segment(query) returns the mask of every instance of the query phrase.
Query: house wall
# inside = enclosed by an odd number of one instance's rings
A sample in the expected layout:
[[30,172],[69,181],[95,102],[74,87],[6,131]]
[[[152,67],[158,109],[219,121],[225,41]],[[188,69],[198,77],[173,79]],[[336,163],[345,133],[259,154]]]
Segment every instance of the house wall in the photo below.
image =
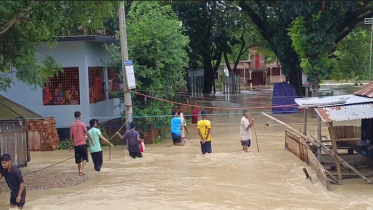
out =
[[[120,99],[116,98],[112,99],[108,99],[105,101],[98,102],[93,104],[89,104],[89,93],[87,94],[89,107],[89,114],[90,118],[97,118],[100,122],[112,119],[114,117],[121,117],[120,113],[124,110],[123,106],[120,107]],[[85,45],[86,52],[85,57],[86,62],[88,65],[88,67],[103,67],[103,61],[108,55],[108,54],[104,47],[102,43],[94,42],[86,42]],[[107,76],[106,76],[105,85],[105,90],[108,90],[107,85]],[[87,91],[89,88],[89,82],[87,76]],[[106,91],[105,95],[108,96],[108,92]]]
[[278,83],[282,82],[285,78],[281,71],[281,68],[279,67],[270,67],[267,72],[267,76],[269,79],[270,84]]
[[99,102],[92,104],[90,104],[90,118],[95,118],[99,120],[99,122],[107,121],[108,120],[113,119],[113,117],[120,117],[122,112],[124,111],[124,106],[125,105],[121,104],[120,99],[116,98],[112,99],[110,99],[106,101]]
[[89,104],[89,90],[88,67],[93,67],[104,66],[100,60],[105,57],[106,53],[102,43],[96,42],[72,41],[60,41],[57,47],[51,48],[45,43],[42,44],[36,48],[36,52],[40,55],[39,60],[43,60],[48,55],[54,57],[56,61],[64,67],[79,67],[79,77],[80,105],[57,105],[43,106],[43,89],[40,87],[36,87],[35,90],[15,78],[13,74],[14,84],[5,92],[0,90],[0,94],[19,104],[24,106],[44,117],[54,116],[56,120],[56,124],[57,128],[65,128],[70,126],[74,121],[73,115],[75,111],[80,111],[82,114],[82,121],[88,125],[91,118],[103,116],[108,118],[121,116],[120,115],[121,108],[114,108],[120,104],[120,99],[111,99],[95,104]]

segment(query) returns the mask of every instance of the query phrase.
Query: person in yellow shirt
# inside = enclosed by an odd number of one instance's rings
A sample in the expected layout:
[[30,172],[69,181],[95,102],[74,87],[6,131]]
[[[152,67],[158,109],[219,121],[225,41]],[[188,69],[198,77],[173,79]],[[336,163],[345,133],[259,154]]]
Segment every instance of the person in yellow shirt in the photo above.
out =
[[211,144],[211,137],[210,133],[211,127],[211,123],[210,121],[206,119],[206,115],[205,111],[201,111],[202,120],[198,121],[197,125],[198,133],[200,137],[201,148],[202,154],[208,153],[212,153]]

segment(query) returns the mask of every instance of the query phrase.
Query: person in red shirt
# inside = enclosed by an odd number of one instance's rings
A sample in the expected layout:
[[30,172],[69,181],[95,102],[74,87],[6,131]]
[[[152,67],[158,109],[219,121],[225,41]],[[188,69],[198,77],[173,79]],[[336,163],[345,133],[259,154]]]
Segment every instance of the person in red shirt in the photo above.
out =
[[88,161],[88,156],[86,140],[85,135],[85,133],[91,142],[91,146],[92,144],[94,147],[94,143],[90,135],[87,130],[86,124],[80,121],[81,117],[81,113],[77,110],[74,114],[75,119],[76,119],[75,123],[71,125],[70,132],[70,152],[72,149],[72,141],[74,138],[74,143],[75,161],[78,166],[79,176],[85,175],[84,171],[83,171],[85,166]]
[[[196,124],[198,121],[198,114],[200,111],[201,110],[197,107],[195,107],[192,112],[192,124]],[[197,103],[194,104],[197,106]]]

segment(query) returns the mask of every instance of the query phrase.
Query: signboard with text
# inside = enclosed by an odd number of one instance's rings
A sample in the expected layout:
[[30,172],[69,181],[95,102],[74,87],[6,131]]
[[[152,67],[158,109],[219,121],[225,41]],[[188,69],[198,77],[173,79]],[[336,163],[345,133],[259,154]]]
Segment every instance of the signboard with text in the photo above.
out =
[[127,83],[128,89],[135,89],[136,87],[135,75],[134,71],[133,62],[132,60],[127,60],[126,62],[125,60],[125,65],[126,73]]

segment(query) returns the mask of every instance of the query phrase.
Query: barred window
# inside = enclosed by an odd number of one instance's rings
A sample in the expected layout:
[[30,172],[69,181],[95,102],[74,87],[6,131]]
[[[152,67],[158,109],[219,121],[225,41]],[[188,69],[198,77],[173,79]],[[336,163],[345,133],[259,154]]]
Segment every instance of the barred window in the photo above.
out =
[[62,72],[55,76],[50,78],[48,83],[46,83],[43,89],[43,106],[50,105],[79,105],[80,103],[79,77],[79,67],[69,67],[67,68],[63,68],[63,72]]
[[105,89],[104,76],[103,67],[90,67],[88,68],[89,78],[89,100],[91,104],[94,103],[102,101],[105,101]]
[[119,74],[114,71],[115,70],[109,69],[108,70],[108,87],[109,97],[110,99],[115,98],[114,92],[115,94],[115,92],[120,90],[120,87]]

